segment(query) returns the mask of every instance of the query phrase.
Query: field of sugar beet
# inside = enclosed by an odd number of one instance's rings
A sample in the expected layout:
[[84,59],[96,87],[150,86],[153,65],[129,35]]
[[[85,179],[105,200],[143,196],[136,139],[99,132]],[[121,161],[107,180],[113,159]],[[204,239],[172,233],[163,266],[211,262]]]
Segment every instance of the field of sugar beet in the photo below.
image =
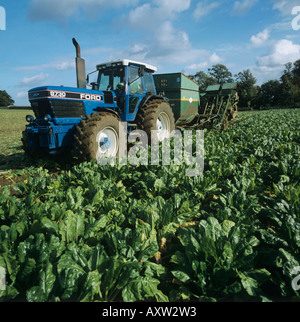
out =
[[94,162],[76,163],[71,157],[63,160],[44,157],[32,160],[25,156],[21,146],[21,134],[26,124],[25,117],[28,111],[0,110],[0,266],[5,273],[5,279],[0,279],[0,301],[21,301],[36,302],[69,301],[131,302],[144,301],[170,302],[185,301],[300,301],[300,184],[300,109],[286,109],[241,113],[228,129],[222,132],[204,130],[205,148],[204,173],[197,177],[185,176],[186,165],[154,166],[100,166]]

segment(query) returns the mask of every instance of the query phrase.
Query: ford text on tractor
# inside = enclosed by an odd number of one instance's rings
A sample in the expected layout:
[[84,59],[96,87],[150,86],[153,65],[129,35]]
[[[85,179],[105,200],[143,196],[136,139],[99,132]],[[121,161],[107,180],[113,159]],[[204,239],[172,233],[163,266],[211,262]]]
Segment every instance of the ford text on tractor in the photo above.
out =
[[[33,156],[37,151],[42,151],[52,154],[57,154],[63,151],[72,149],[77,157],[83,161],[96,160],[101,156],[114,157],[120,154],[120,135],[127,135],[135,129],[142,129],[151,139],[151,134],[156,136],[154,140],[161,141],[168,137],[175,128],[194,127],[200,128],[207,127],[217,127],[224,128],[229,120],[235,116],[237,99],[236,90],[236,83],[217,85],[212,88],[208,88],[205,93],[200,93],[198,84],[181,73],[167,74],[155,74],[157,68],[148,64],[125,59],[96,65],[96,70],[86,76],[85,69],[85,61],[81,58],[80,47],[73,37],[73,43],[76,49],[76,63],[77,87],[51,86],[38,87],[30,90],[28,94],[34,116],[30,115],[26,117],[28,124],[22,138],[24,151]],[[121,129],[121,122],[127,122],[127,129]],[[88,82],[92,73],[95,77],[95,82]],[[205,100],[205,106],[201,107],[200,98]]]

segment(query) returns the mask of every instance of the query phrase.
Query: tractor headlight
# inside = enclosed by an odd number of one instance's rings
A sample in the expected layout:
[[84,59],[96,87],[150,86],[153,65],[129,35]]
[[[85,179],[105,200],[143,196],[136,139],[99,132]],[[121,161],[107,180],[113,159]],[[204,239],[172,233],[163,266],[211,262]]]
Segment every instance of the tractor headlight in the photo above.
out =
[[44,116],[44,120],[47,122],[50,122],[51,119],[50,114],[49,116],[48,114]]
[[32,123],[34,121],[34,117],[32,115],[28,115],[26,116],[26,120],[28,123]]

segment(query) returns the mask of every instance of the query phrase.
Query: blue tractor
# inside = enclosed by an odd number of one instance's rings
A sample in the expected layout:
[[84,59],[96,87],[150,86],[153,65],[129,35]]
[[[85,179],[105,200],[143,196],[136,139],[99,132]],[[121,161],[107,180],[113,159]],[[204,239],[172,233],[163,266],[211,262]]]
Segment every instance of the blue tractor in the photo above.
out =
[[36,151],[44,151],[50,154],[57,154],[68,149],[72,149],[77,157],[83,161],[96,160],[102,156],[114,157],[120,154],[120,144],[121,124],[127,123],[126,135],[136,129],[144,130],[150,139],[152,130],[156,131],[156,139],[161,141],[175,129],[175,121],[173,111],[167,99],[157,94],[153,76],[156,68],[150,65],[129,60],[121,60],[97,65],[96,70],[92,73],[96,75],[94,83],[89,81],[91,73],[86,77],[85,68],[85,61],[81,58],[80,47],[73,37],[73,43],[76,49],[76,62],[77,88],[60,86],[45,86],[31,89],[28,94],[30,103],[35,116],[30,115],[26,117],[28,123],[22,137],[23,147],[26,152],[34,155]]

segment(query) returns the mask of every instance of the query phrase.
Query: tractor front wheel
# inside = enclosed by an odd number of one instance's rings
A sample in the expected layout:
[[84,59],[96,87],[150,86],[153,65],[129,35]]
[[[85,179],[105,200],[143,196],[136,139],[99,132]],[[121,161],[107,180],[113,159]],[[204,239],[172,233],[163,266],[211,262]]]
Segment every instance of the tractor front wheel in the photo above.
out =
[[120,136],[122,132],[121,123],[118,116],[109,112],[100,112],[97,114],[93,113],[91,116],[87,116],[86,120],[81,120],[81,123],[76,128],[76,132],[74,136],[74,148],[75,156],[81,161],[88,161],[92,160],[99,161],[103,157],[118,157],[121,151],[120,146]]

